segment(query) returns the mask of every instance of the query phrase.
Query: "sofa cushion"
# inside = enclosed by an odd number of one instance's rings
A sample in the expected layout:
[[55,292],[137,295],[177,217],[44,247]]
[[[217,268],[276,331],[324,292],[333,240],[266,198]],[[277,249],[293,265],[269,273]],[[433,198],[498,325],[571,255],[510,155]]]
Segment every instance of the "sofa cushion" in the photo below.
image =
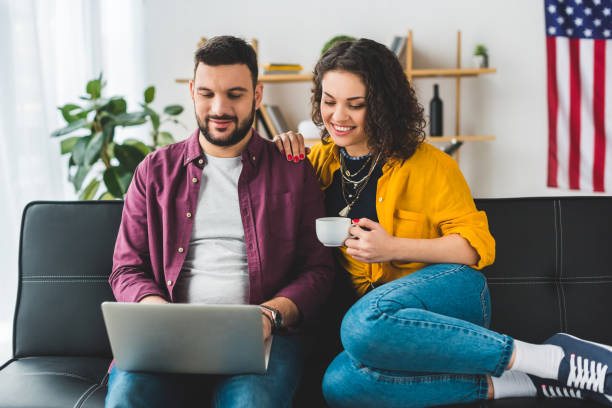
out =
[[111,360],[105,358],[73,357],[29,357],[11,360],[0,372],[0,408],[26,408],[43,407],[47,408],[88,407],[104,407],[105,386],[106,374]]

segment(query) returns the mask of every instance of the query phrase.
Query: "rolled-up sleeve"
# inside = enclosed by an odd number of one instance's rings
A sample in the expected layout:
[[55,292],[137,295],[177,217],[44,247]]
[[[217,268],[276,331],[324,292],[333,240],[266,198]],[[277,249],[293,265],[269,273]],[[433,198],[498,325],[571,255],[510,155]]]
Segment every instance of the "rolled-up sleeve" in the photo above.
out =
[[122,214],[122,218],[115,246],[113,261],[113,269],[109,279],[110,285],[117,301],[124,302],[138,302],[144,297],[150,295],[156,295],[167,299],[167,295],[158,285],[154,279],[150,259],[147,216],[147,179],[149,155],[138,166],[126,195]]
[[458,234],[467,240],[479,255],[479,262],[472,267],[476,269],[481,269],[493,263],[495,258],[495,241],[489,230],[487,217],[485,212],[477,210],[470,192],[468,185],[458,167],[454,163],[447,170],[437,174],[445,174],[446,179],[442,184],[442,189],[437,196],[436,209],[433,215],[433,221],[437,225],[442,236],[453,234]]

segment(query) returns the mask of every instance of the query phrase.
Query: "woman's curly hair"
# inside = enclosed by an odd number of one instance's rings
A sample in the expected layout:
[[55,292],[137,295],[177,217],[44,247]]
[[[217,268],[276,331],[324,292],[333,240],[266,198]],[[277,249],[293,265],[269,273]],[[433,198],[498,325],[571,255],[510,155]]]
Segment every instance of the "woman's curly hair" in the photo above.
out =
[[[419,103],[413,90],[396,56],[385,46],[370,39],[361,39],[354,41],[344,41],[333,46],[322,56],[314,68],[312,96],[312,120],[319,128],[324,124],[320,109],[322,94],[322,79],[328,71],[345,71],[358,75],[366,86],[366,109],[365,132],[368,137],[368,147],[373,155],[381,154],[381,159],[386,160],[390,158],[407,159],[411,157],[420,143],[425,140],[423,107]],[[324,144],[330,143],[330,136],[326,128],[322,126],[321,139]]]

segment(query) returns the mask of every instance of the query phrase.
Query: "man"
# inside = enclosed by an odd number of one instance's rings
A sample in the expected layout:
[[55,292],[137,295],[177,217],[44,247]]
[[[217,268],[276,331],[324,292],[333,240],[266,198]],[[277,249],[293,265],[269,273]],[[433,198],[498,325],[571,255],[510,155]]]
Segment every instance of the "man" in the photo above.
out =
[[[293,166],[252,129],[255,112],[262,100],[263,85],[257,82],[257,60],[253,49],[242,40],[234,37],[224,36],[210,39],[195,54],[194,79],[190,81],[190,90],[199,129],[188,139],[149,154],[138,167],[125,199],[122,221],[115,248],[113,271],[109,280],[117,301],[151,303],[182,302],[247,304],[261,304],[265,339],[274,331],[294,328],[311,317],[327,295],[333,279],[332,255],[315,239],[315,218],[325,216],[320,188],[308,160]],[[301,365],[300,336],[278,334],[273,341],[267,375],[208,376],[147,374],[121,371],[114,367],[110,374],[107,407],[171,407],[189,404],[183,397],[204,388],[216,406],[289,407],[298,384]],[[197,402],[204,402],[204,392],[198,391]]]

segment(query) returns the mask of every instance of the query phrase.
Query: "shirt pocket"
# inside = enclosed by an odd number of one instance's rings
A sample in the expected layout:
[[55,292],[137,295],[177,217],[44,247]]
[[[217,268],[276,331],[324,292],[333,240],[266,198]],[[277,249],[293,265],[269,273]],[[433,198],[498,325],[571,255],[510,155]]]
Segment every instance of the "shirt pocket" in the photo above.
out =
[[402,238],[427,238],[427,217],[425,214],[421,213],[398,209],[395,210],[393,224],[394,236]]
[[283,193],[267,193],[264,199],[268,229],[270,236],[279,239],[293,241],[296,233],[297,211],[295,200],[291,192]]

